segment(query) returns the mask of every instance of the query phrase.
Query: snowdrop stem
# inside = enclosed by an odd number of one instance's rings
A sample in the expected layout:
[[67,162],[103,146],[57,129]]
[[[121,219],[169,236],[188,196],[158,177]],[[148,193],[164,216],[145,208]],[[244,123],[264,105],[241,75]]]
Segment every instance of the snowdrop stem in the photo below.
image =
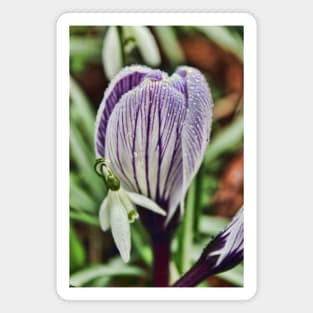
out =
[[169,283],[169,273],[170,251],[171,237],[169,234],[165,234],[160,237],[152,237],[153,261],[153,281],[154,287],[167,287]]

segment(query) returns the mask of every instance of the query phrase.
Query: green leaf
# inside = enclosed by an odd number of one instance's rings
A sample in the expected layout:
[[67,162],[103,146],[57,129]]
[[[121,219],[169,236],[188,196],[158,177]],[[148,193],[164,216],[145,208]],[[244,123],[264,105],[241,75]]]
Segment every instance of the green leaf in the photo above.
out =
[[79,172],[79,178],[84,184],[84,185],[89,187],[90,191],[97,200],[96,203],[99,204],[106,194],[106,188],[105,184],[101,178],[95,173],[94,166],[91,153],[87,149],[82,139],[79,131],[72,122],[70,126],[71,133],[70,136],[70,154],[71,160],[77,168]]
[[243,58],[243,41],[241,37],[238,33],[232,32],[227,28],[223,26],[196,26],[196,28],[204,34],[211,40],[217,44],[222,48],[235,54],[242,62]]
[[206,234],[213,236],[215,236],[225,228],[229,222],[229,219],[221,217],[211,216],[202,216],[200,221],[199,230],[201,233]]
[[209,287],[209,284],[207,280],[205,280],[203,281],[196,286],[199,287],[205,288]]
[[97,62],[97,63],[101,60],[101,56],[102,42],[103,44],[102,38],[93,37],[75,36],[71,36],[70,39],[70,56],[73,57],[82,57],[90,61]]
[[97,214],[99,209],[97,201],[95,201],[85,189],[80,186],[79,185],[73,173],[71,173],[70,176],[70,207],[93,214]]
[[243,140],[243,119],[242,115],[238,116],[231,124],[219,132],[211,141],[208,146],[203,162],[206,167],[209,167],[211,162],[216,159],[221,155],[227,153],[235,151],[239,147]]
[[92,286],[95,287],[103,287],[108,286],[112,278],[112,276],[105,276],[101,277],[94,279],[91,283]]
[[170,277],[169,282],[170,280],[170,285],[174,284],[180,277],[179,272],[175,263],[176,262],[171,261],[170,264]]
[[162,49],[166,57],[173,68],[180,64],[186,63],[185,62],[185,58],[182,50],[177,39],[175,32],[173,28],[169,26],[155,26],[153,29],[159,42]]
[[[211,175],[206,173],[202,175],[200,191],[200,199],[199,204],[201,208],[201,212],[203,209],[208,207],[208,206],[211,202],[214,195],[217,187],[218,187],[218,179],[215,175]],[[199,221],[198,223],[197,232],[199,231]],[[202,218],[202,216],[198,218]],[[202,168],[204,169],[203,165]]]
[[244,280],[243,282],[244,277],[243,272],[243,266],[244,265],[240,264],[235,267],[229,270],[222,273],[216,275],[216,276],[229,282],[237,286],[243,286]]
[[81,271],[74,273],[70,278],[70,285],[77,287],[82,286],[92,280],[98,278],[103,277],[126,276],[142,276],[146,273],[144,271],[137,267],[120,263],[116,264],[100,265],[93,265]]
[[86,143],[82,135],[82,130],[73,122],[71,122],[70,129],[70,154],[71,160],[78,170],[79,174],[80,185],[88,186],[89,190],[95,199],[95,205],[99,205],[102,200],[106,194],[106,186],[102,179],[97,175],[94,169],[95,156],[93,151]]
[[87,224],[93,225],[99,227],[100,227],[98,216],[91,215],[83,212],[70,210],[70,219],[74,221],[76,221]]
[[76,162],[79,167],[83,168],[90,169],[95,158],[96,157],[92,157],[91,151],[88,148],[85,143],[80,130],[76,127],[75,123],[71,123],[70,128],[70,140],[71,156]]
[[178,245],[179,249],[178,254],[178,267],[181,273],[185,273],[189,268],[191,264],[191,249],[192,251],[194,232],[193,233],[194,217],[194,210],[196,190],[196,184],[195,179],[191,185],[188,192],[182,223],[180,231],[180,234],[178,238],[179,242]]
[[207,190],[204,190],[204,193],[202,187],[204,179],[204,170],[203,166],[201,166],[195,178],[195,185],[194,208],[194,214],[193,225],[194,233],[197,234],[199,230],[199,226],[200,220],[202,216],[202,212],[203,206],[201,205],[202,203],[202,198],[203,194],[207,194]]
[[140,224],[135,222],[132,226],[131,232],[132,232],[131,236],[133,245],[140,258],[144,261],[147,266],[150,266],[152,263],[152,255],[151,246],[147,244],[144,240],[143,230]]
[[86,137],[86,141],[89,145],[90,148],[93,152],[94,146],[94,132],[95,118],[95,114],[92,109],[92,107],[85,94],[83,91],[73,78],[70,78],[70,88],[71,108],[71,126],[73,122],[74,122],[81,132]]
[[78,236],[77,235],[75,230],[71,224],[70,226],[70,271],[71,273],[80,269],[85,266],[86,260],[86,254],[83,246]]

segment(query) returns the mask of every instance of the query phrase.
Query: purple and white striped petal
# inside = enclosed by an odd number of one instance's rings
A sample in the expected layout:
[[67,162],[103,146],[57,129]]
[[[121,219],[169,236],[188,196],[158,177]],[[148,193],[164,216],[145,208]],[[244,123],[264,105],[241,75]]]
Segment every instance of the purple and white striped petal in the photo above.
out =
[[104,94],[104,97],[101,103],[97,114],[95,131],[96,153],[97,157],[104,157],[104,151],[106,136],[106,131],[109,118],[115,106],[122,96],[130,90],[140,84],[144,76],[152,70],[148,67],[137,65],[132,66],[126,67],[118,73],[110,83]]
[[122,185],[127,191],[136,192],[154,200],[163,208],[177,207],[181,198],[183,182],[181,135],[186,112],[186,104],[184,95],[171,85],[166,74],[156,70],[147,74],[141,84],[124,95],[116,105],[109,119],[106,135],[105,152],[106,157],[111,161],[111,168],[120,180]]
[[242,207],[237,213],[227,227],[210,242],[203,252],[200,258],[194,266],[175,283],[174,287],[191,287],[196,285],[205,279],[210,276],[230,269],[238,264],[243,260],[244,246],[244,215],[243,217],[244,208]]
[[241,261],[243,257],[244,241],[244,219],[243,214],[244,210],[243,206],[237,213],[232,220],[225,230],[218,235],[208,246],[205,250],[203,254],[205,258],[206,262],[211,263],[211,260],[215,260],[212,266],[212,271],[219,272],[223,271],[232,267]]
[[[185,95],[187,104],[186,115],[182,131],[182,150],[183,172],[183,186],[181,210],[183,210],[183,198],[191,182],[198,170],[202,161],[209,139],[211,127],[212,113],[213,103],[211,93],[205,78],[200,71],[194,68],[186,66],[180,66],[171,78],[171,84],[178,90]],[[176,210],[171,210],[168,215],[168,220],[171,218],[175,211]]]

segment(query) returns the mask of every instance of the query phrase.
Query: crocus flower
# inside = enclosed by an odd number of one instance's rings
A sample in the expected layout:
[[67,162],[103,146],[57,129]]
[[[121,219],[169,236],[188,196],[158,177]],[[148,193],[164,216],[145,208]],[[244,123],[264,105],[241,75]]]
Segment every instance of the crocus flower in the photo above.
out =
[[242,207],[237,213],[227,227],[212,240],[205,249],[199,259],[194,266],[175,283],[174,287],[193,287],[205,279],[210,276],[230,269],[238,264],[243,260],[244,242],[244,220],[243,216],[244,208]]
[[[183,200],[186,192],[201,163],[209,138],[213,105],[210,90],[204,76],[195,68],[184,66],[179,67],[173,75],[169,77],[166,73],[143,66],[136,65],[125,68],[118,73],[111,82],[105,93],[97,114],[95,138],[96,144],[96,154],[98,158],[106,158],[110,160],[110,168],[120,182],[122,190],[136,194],[142,195],[156,202],[167,214],[166,218],[159,218],[160,223],[150,223],[153,227],[158,224],[158,231],[165,228],[179,208],[183,211]],[[154,219],[155,212],[148,215]]]

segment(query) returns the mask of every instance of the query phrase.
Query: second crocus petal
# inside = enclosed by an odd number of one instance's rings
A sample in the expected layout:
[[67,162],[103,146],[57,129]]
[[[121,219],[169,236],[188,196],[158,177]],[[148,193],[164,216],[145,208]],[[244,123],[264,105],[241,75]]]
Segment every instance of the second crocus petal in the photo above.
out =
[[[105,151],[108,158],[111,162],[112,169],[120,179],[126,190],[133,191],[153,199],[163,207],[169,207],[174,195],[179,199],[182,192],[182,168],[181,145],[181,133],[186,110],[184,97],[168,83],[148,77],[136,88],[125,94],[116,106],[110,117],[107,130]],[[171,205],[177,207],[178,201]]]
[[[184,196],[200,166],[208,143],[211,129],[213,103],[212,96],[205,78],[198,69],[185,66],[180,66],[176,72],[182,79],[178,81],[181,83],[180,89],[182,89],[186,97],[187,111],[182,132],[183,177],[183,193],[181,200],[182,202]],[[167,218],[170,219],[174,212],[170,211]],[[180,208],[183,209],[183,203]]]

